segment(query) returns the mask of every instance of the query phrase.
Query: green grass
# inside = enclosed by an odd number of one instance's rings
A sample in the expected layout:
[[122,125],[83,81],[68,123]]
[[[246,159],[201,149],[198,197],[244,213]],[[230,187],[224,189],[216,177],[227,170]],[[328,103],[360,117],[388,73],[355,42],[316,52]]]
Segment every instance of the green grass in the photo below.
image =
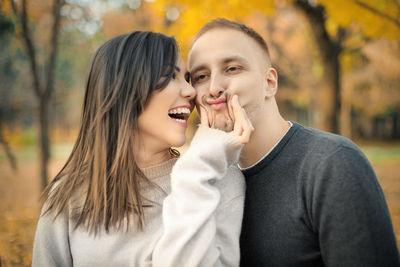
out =
[[361,145],[361,149],[366,155],[368,159],[372,162],[391,162],[400,161],[400,142],[395,142],[397,143],[391,143],[371,144],[367,144]]
[[[366,143],[360,145],[361,150],[365,153],[367,157],[371,162],[396,161],[400,161],[400,142],[386,142],[382,143]],[[72,150],[73,144],[72,142],[56,142],[51,145],[51,155],[53,159],[60,159],[67,158]],[[11,148],[13,153],[17,158],[24,159],[37,159],[37,146],[33,145],[27,145],[25,146],[15,146]],[[6,156],[3,148],[0,146],[0,160],[6,160]]]
[[[11,147],[12,152],[17,159],[37,159],[38,157],[38,147],[34,145],[27,145],[25,146],[15,146]],[[73,143],[71,142],[56,142],[51,145],[51,158],[54,159],[64,159],[68,157],[71,152],[73,147]],[[6,155],[4,150],[1,146],[0,149],[0,161],[7,160]]]

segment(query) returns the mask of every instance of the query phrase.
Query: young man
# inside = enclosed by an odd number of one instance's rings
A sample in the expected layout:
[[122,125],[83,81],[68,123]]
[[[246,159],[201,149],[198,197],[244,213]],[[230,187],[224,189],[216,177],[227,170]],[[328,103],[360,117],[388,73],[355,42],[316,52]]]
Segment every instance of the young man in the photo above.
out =
[[230,130],[232,117],[229,107],[229,99],[234,95],[238,95],[240,103],[247,113],[255,129],[248,144],[242,149],[239,164],[246,178],[247,188],[241,239],[241,266],[400,266],[399,257],[390,217],[383,193],[372,168],[367,159],[354,143],[342,137],[303,126],[294,122],[288,122],[280,115],[275,98],[278,85],[277,72],[271,65],[268,49],[264,40],[253,30],[244,25],[223,19],[218,19],[205,24],[195,37],[190,51],[188,64],[192,74],[192,83],[197,92],[196,104],[206,110],[211,124]]

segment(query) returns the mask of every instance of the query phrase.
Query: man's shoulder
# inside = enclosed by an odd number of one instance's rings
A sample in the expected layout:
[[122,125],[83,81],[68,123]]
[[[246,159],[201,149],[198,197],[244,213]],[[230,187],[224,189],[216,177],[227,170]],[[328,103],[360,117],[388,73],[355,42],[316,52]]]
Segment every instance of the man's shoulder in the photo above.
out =
[[349,139],[345,137],[340,135],[327,132],[313,128],[301,125],[302,124],[294,123],[298,128],[297,134],[297,138],[306,148],[306,149],[318,154],[319,156],[324,155],[328,155],[334,153],[338,151],[346,151],[350,153],[360,154],[360,149],[354,142]]

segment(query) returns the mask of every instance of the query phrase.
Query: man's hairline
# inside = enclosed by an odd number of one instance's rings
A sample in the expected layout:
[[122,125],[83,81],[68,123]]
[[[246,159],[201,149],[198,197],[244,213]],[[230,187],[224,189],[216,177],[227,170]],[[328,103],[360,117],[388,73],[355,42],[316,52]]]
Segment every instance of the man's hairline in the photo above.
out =
[[[242,34],[254,42],[259,48],[267,59],[267,66],[272,67],[272,64],[270,56],[268,52],[253,38],[245,33],[237,29],[222,25],[219,25],[202,33],[202,34],[198,36],[196,35],[194,40],[193,40],[189,49],[188,58],[188,64],[189,66],[192,49],[194,45],[201,37],[210,32],[220,30],[229,30],[237,32]],[[192,68],[190,68],[190,72],[192,72]]]
[[257,44],[257,45],[263,52],[266,56],[269,62],[270,63],[271,63],[271,59],[269,53],[270,52],[265,51],[265,48],[258,42],[252,37],[240,30],[235,28],[223,25],[218,25],[206,31],[205,31],[199,35],[196,34],[189,48],[189,52],[188,54],[189,56],[195,43],[204,35],[210,32],[220,30],[229,30],[241,33],[242,34]]

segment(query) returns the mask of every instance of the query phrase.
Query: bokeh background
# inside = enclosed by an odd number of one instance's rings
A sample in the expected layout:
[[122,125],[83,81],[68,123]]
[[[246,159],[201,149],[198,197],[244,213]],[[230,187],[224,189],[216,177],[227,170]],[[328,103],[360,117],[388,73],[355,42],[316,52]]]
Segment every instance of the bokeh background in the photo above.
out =
[[[396,237],[400,246],[400,0],[202,0],[0,0],[0,266],[30,266],[34,233],[40,209],[40,192],[62,166],[69,154],[77,134],[83,99],[85,78],[90,60],[97,48],[106,40],[116,35],[138,30],[152,30],[175,36],[185,60],[191,40],[199,28],[210,19],[223,17],[246,23],[261,33],[269,45],[273,64],[279,74],[278,104],[284,117],[316,128],[344,135],[358,144],[372,163],[385,194],[393,221]],[[198,121],[195,114],[190,121],[193,126]]]

